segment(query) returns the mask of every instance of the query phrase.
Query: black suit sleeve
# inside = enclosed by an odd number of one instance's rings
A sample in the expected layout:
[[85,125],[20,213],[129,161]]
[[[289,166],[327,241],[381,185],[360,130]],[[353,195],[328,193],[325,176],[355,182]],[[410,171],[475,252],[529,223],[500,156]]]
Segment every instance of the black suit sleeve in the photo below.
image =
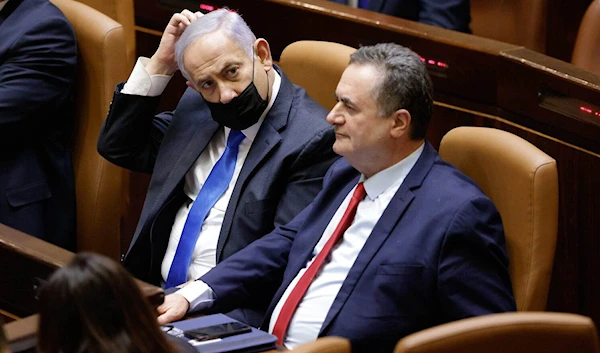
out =
[[[66,19],[54,16],[48,16],[45,20],[35,23],[31,23],[31,26],[5,55],[0,66],[0,144],[12,144],[20,141],[35,129],[42,131],[49,123],[42,120],[56,118],[48,114],[72,99],[71,95],[77,64],[77,50],[74,32]],[[64,114],[69,115],[69,111]]]
[[115,164],[134,171],[151,173],[155,163],[159,148],[171,120],[173,112],[166,112],[153,116],[161,97],[150,97],[124,94],[120,93],[124,84],[120,83],[116,88],[107,118],[101,130],[98,142],[98,151],[105,158]]
[[459,208],[444,238],[439,260],[438,276],[439,296],[439,303],[446,322],[461,319],[468,317],[492,313],[516,310],[508,267],[508,259],[505,248],[504,234],[500,216],[494,205],[488,198],[480,197],[467,202]]

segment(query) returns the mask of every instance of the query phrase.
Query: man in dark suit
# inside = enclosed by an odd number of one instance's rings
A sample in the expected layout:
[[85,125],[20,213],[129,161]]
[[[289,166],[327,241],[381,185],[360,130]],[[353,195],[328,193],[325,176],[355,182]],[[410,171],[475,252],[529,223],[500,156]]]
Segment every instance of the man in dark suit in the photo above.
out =
[[471,20],[470,13],[470,0],[367,0],[328,0],[330,1],[343,4],[351,5],[373,11],[431,25],[467,33],[471,33],[469,25]]
[[[327,112],[307,95],[303,89],[292,84],[281,70],[273,64],[268,43],[264,39],[255,37],[238,13],[222,9],[204,15],[185,10],[173,16],[164,33],[156,53],[149,59],[141,58],[126,84],[118,85],[98,146],[100,153],[115,164],[138,171],[152,172],[152,177],[139,223],[128,252],[124,257],[124,265],[137,277],[148,282],[170,287],[198,277],[220,262],[278,226],[287,223],[313,199],[321,188],[323,175],[338,156],[332,150],[334,132],[325,119]],[[202,193],[217,188],[208,186],[211,174],[229,144],[230,136],[243,133],[232,178],[224,192],[209,209],[207,217],[195,215],[193,200],[208,200]],[[164,87],[178,66],[190,88],[185,92],[174,112],[162,113],[152,118]],[[181,249],[188,240],[188,224],[194,220],[199,229],[193,233],[191,257],[179,263]],[[240,317],[244,321],[258,325],[264,312],[263,304],[263,312],[255,317]],[[184,262],[183,279],[174,278],[173,271],[180,271]]]
[[69,250],[75,251],[75,198],[74,177],[69,146],[73,119],[73,97],[77,60],[76,40],[72,27],[61,11],[47,0],[0,0],[0,113],[0,204],[0,222]]
[[189,310],[202,310],[207,313],[228,311],[241,304],[272,298],[262,328],[274,333],[286,347],[291,348],[321,336],[333,335],[350,338],[353,352],[391,352],[396,342],[405,335],[439,324],[476,315],[515,310],[501,219],[494,205],[469,178],[441,159],[429,143],[424,140],[432,109],[431,85],[426,69],[417,54],[396,44],[378,44],[355,52],[336,89],[338,102],[327,118],[336,130],[335,151],[344,157],[332,165],[325,178],[323,189],[311,204],[289,223],[278,228],[220,264],[198,280],[169,295],[158,309],[160,324],[179,319]]

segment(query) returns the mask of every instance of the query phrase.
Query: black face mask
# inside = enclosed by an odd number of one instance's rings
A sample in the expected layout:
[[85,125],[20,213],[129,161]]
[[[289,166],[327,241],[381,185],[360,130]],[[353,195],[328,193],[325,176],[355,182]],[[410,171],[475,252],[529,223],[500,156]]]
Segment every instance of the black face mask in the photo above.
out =
[[[252,80],[242,93],[233,99],[228,104],[206,102],[211,112],[212,118],[220,124],[235,130],[243,130],[248,128],[256,123],[268,105],[268,92],[266,101],[262,98],[253,82],[254,78],[254,57],[253,59],[253,75]],[[268,73],[267,75],[267,85],[268,83]]]

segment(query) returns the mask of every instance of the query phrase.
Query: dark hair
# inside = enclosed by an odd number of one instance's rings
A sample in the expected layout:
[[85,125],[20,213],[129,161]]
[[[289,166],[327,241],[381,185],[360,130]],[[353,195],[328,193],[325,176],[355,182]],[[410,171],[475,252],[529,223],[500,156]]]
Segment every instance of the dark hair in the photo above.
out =
[[398,109],[406,109],[411,115],[412,120],[410,134],[412,140],[424,139],[431,118],[433,107],[433,96],[432,84],[426,68],[419,56],[409,49],[395,43],[383,43],[370,46],[364,46],[360,48],[350,56],[350,64],[372,65],[381,70],[382,76],[381,81],[376,87],[373,96],[377,103],[379,116],[388,116]]
[[68,265],[55,271],[40,291],[40,318],[38,334],[38,353],[134,353],[163,353],[176,351],[159,328],[154,311],[137,286],[130,274],[117,262],[101,255],[90,253],[79,253]]

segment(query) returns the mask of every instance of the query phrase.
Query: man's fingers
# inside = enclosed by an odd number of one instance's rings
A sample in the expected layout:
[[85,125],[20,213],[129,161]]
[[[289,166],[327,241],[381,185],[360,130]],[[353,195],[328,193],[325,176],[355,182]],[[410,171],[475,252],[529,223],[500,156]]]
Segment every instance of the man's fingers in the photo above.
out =
[[157,319],[159,324],[162,325],[178,320],[184,317],[189,307],[189,304],[185,298],[178,294],[174,293],[166,296],[164,302],[156,309],[159,315]]
[[157,320],[159,324],[160,325],[164,325],[169,323],[175,320],[173,318],[172,320],[166,312],[165,314],[158,316]]

